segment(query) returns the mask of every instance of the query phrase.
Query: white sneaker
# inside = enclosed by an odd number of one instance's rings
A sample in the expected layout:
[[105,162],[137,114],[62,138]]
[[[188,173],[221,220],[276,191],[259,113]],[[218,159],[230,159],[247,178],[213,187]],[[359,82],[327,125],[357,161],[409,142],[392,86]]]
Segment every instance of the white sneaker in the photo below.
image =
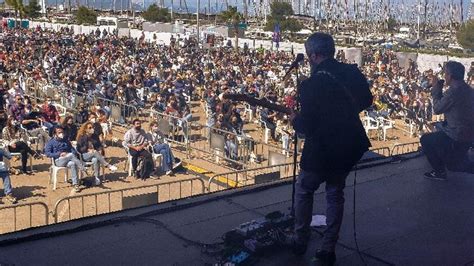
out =
[[109,168],[112,172],[114,172],[118,170],[118,168],[114,165],[110,165]]
[[101,183],[100,179],[96,178],[95,177],[94,184],[95,185],[97,186],[100,185]]

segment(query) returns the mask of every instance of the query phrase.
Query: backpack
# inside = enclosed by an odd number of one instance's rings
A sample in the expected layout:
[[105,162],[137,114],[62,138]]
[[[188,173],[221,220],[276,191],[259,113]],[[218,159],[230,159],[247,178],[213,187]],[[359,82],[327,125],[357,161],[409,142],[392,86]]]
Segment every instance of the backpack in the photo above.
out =
[[153,158],[151,154],[147,150],[146,152],[145,152],[138,158],[138,162],[136,172],[136,178],[142,179],[146,179],[150,177],[152,172],[153,172],[155,167]]

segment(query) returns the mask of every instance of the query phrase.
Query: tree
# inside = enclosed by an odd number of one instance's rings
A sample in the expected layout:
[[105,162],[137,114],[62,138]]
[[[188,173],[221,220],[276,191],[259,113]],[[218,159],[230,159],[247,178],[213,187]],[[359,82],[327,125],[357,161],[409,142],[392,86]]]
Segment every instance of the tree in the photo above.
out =
[[88,24],[93,25],[97,23],[97,16],[96,12],[84,6],[80,6],[76,13],[76,19],[78,24]]
[[457,39],[459,43],[463,48],[467,49],[474,50],[474,19],[470,20],[460,27],[457,33]]
[[39,5],[37,0],[30,0],[28,4],[25,8],[25,13],[27,17],[32,18],[36,18],[40,16],[41,6]]
[[152,22],[170,22],[171,20],[171,16],[168,10],[168,9],[159,7],[155,4],[151,4],[146,11],[142,13],[142,17],[147,21]]
[[392,16],[391,16],[387,19],[386,23],[387,25],[387,29],[390,33],[391,32],[395,31],[396,28],[398,23],[397,23],[396,19]]
[[230,28],[234,31],[235,37],[235,48],[238,49],[238,43],[239,25],[244,19],[243,15],[239,12],[237,11],[237,7],[232,6],[228,6],[230,7],[219,15],[221,17],[220,18],[228,23]]
[[294,33],[300,31],[303,27],[299,21],[290,17],[294,15],[293,9],[290,4],[285,2],[273,2],[271,5],[271,14],[267,21],[266,25],[265,30],[269,31],[273,31],[277,23],[281,24],[280,25],[280,30],[283,32],[289,32]]
[[22,0],[6,0],[6,4],[11,7],[15,10],[15,18],[18,18],[18,14],[20,17],[21,20],[24,17],[25,13],[25,8],[23,4]]

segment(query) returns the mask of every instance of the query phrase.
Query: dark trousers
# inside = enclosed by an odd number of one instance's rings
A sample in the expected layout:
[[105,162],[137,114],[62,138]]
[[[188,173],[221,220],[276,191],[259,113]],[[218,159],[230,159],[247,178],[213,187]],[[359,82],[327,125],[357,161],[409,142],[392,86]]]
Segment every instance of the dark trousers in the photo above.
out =
[[129,152],[132,157],[132,170],[135,171],[136,171],[137,166],[138,162],[138,158],[141,156],[144,156],[148,151],[144,149],[140,151],[135,151],[137,150],[130,149]]
[[420,139],[423,151],[434,170],[438,172],[445,172],[446,168],[451,171],[466,171],[470,172],[471,167],[467,156],[467,152],[472,143],[468,143],[455,141],[449,137],[442,131],[432,133],[424,134]]
[[27,171],[27,166],[28,154],[33,155],[34,155],[34,153],[32,149],[24,142],[22,141],[18,141],[20,142],[16,142],[16,146],[17,147],[13,148],[10,146],[8,146],[9,151],[13,153],[20,153],[21,155],[21,157],[22,171],[25,172]]

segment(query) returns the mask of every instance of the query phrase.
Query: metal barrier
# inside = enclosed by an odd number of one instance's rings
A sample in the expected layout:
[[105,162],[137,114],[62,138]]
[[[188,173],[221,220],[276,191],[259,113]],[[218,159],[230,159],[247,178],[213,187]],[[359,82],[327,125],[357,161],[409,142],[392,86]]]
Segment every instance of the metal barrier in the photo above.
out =
[[[49,211],[48,207],[45,203],[41,202],[30,202],[32,203],[27,203],[15,205],[0,207],[0,217],[2,217],[0,221],[0,232],[1,234],[9,232],[13,232],[19,230],[29,228],[36,226],[49,225]],[[37,221],[38,217],[33,215],[33,213],[37,214],[38,213],[33,211],[34,206],[38,207],[44,211],[44,220]],[[8,215],[8,210],[11,210],[13,215]],[[32,225],[34,220],[36,220],[36,225]],[[26,209],[26,211],[22,211],[22,209]]]
[[378,148],[370,149],[370,151],[378,154],[385,157],[390,157],[391,155],[391,151],[389,147],[380,147]]
[[394,145],[391,152],[391,156],[396,156],[409,153],[417,152],[419,151],[421,146],[420,142],[413,142],[411,143],[407,143]]
[[[62,198],[57,201],[55,205],[53,214],[55,223],[91,216],[119,211],[127,209],[157,204],[168,201],[181,199],[205,193],[205,186],[204,182],[200,177],[178,181],[121,189],[81,195],[76,195]],[[185,190],[182,185],[189,182],[189,188]],[[197,190],[194,187],[195,183],[198,183],[198,193],[193,193]],[[61,220],[61,219],[67,212],[67,219]],[[74,208],[70,207],[75,204],[80,208]],[[63,206],[62,210],[58,212],[59,206]],[[165,192],[167,187],[167,193]],[[137,193],[132,193],[134,191]]]
[[[244,187],[252,185],[266,183],[271,183],[283,179],[288,178],[293,176],[293,163],[286,163],[272,166],[262,167],[224,173],[215,175],[210,178],[208,182],[207,189],[208,192],[213,192],[240,187]],[[297,164],[296,168],[299,168],[299,164]]]
[[[156,121],[160,130],[164,135],[168,136],[167,140],[173,143],[187,147],[189,142],[189,127],[191,123],[184,119],[179,117],[159,112],[155,110],[150,110],[150,119]],[[179,134],[180,131],[183,134]]]

